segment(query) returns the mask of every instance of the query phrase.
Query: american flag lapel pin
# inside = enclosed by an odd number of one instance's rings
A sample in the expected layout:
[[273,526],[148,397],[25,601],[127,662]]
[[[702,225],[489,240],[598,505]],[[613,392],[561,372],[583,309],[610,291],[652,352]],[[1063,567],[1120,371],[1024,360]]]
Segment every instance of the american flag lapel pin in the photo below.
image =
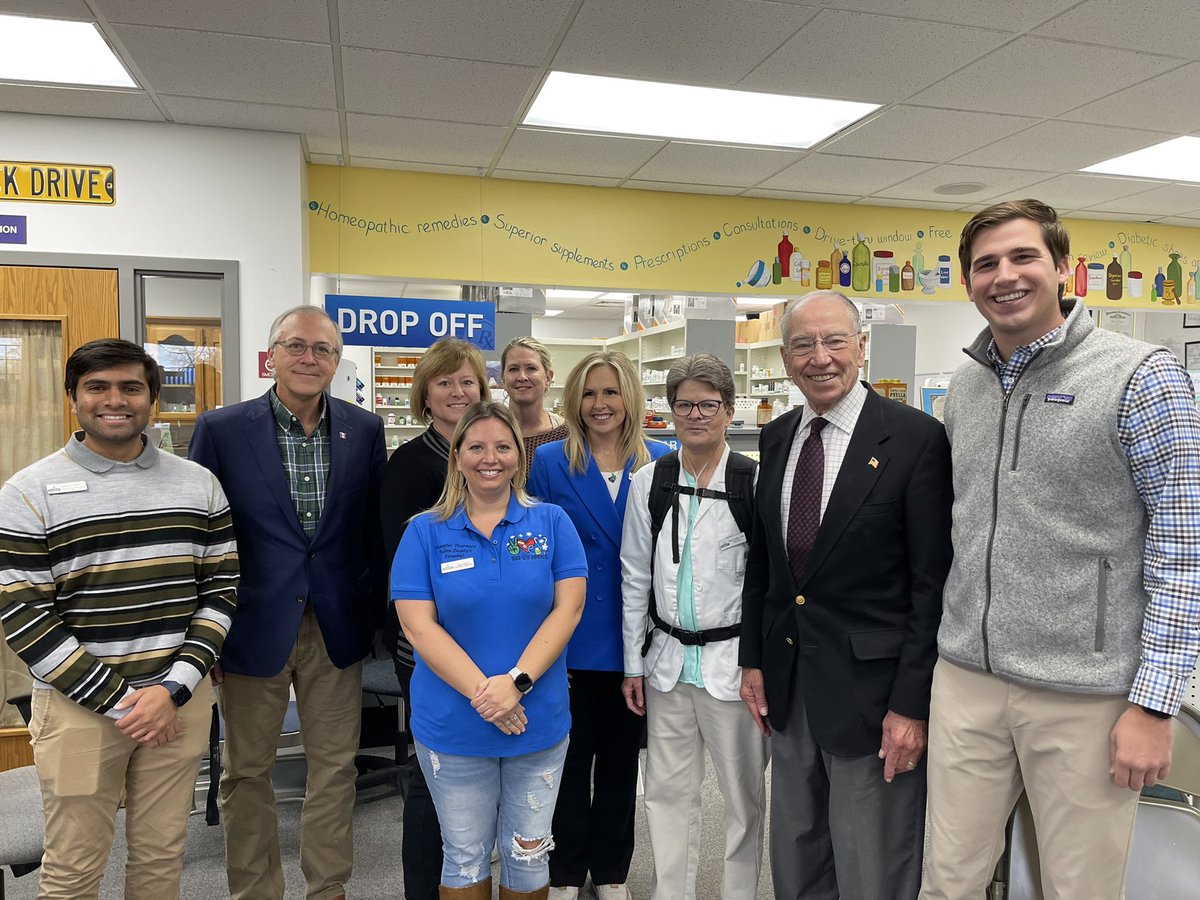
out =
[[875,457],[871,457],[868,464],[871,468],[878,468],[879,462]]
[[347,432],[342,431],[339,434],[340,439],[345,440],[349,439],[346,433]]

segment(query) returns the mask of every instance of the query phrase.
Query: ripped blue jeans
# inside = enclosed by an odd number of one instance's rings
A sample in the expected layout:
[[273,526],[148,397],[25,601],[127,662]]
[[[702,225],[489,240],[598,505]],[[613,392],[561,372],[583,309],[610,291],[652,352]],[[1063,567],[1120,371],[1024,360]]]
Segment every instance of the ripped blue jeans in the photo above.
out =
[[440,820],[444,853],[442,884],[448,887],[464,887],[489,877],[490,857],[493,846],[500,848],[501,884],[515,891],[533,891],[549,883],[549,852],[554,846],[551,828],[568,742],[566,738],[547,750],[511,757],[475,757],[439,753],[418,742],[415,749]]

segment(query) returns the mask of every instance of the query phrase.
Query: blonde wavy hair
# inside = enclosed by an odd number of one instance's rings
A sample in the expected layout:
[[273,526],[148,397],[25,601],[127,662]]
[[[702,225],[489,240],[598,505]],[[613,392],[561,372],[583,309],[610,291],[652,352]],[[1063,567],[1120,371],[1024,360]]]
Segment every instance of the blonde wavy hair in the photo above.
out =
[[582,404],[584,384],[589,373],[598,366],[607,365],[615,372],[625,411],[625,419],[622,424],[620,444],[622,464],[632,459],[635,471],[651,460],[641,433],[641,423],[645,405],[645,397],[636,366],[622,351],[596,350],[584,357],[571,371],[565,381],[563,399],[564,417],[569,426],[569,433],[564,443],[564,451],[571,471],[580,474],[586,472],[590,453],[587,440],[587,428],[582,418]]
[[525,450],[519,426],[515,418],[505,405],[491,401],[479,401],[471,405],[465,410],[454,431],[451,441],[451,450],[445,483],[439,501],[428,511],[439,521],[446,521],[465,503],[468,493],[465,477],[457,466],[458,454],[469,428],[477,422],[491,418],[499,419],[507,426],[513,435],[518,458],[516,469],[510,481],[510,487],[519,504],[526,507],[533,506],[534,502],[525,489],[526,479]]

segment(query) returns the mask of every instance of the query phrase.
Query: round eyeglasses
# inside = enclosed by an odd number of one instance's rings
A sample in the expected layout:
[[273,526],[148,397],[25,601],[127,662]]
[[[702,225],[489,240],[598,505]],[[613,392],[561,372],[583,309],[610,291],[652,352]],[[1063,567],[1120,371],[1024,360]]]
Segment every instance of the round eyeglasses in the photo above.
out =
[[275,341],[274,345],[282,347],[288,355],[295,357],[302,356],[306,350],[311,350],[314,358],[320,361],[327,361],[339,355],[339,351],[332,345],[325,343],[309,344],[303,340],[298,338],[285,341]]
[[675,415],[684,418],[689,417],[693,409],[697,409],[701,417],[710,418],[716,415],[725,406],[722,401],[709,399],[696,402],[687,400],[677,399],[670,404],[671,408]]

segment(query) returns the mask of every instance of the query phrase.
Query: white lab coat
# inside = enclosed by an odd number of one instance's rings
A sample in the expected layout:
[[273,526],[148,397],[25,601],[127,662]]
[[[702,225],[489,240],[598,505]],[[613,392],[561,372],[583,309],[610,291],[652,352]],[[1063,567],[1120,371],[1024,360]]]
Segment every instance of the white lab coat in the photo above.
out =
[[[651,536],[648,498],[655,467],[651,462],[633,474],[621,543],[624,669],[627,676],[643,674],[649,687],[661,692],[671,691],[679,679],[683,663],[683,645],[657,629],[644,661],[640,652],[650,623],[649,613]],[[727,501],[701,499],[692,538],[691,553],[698,630],[734,625],[741,621],[743,582],[750,536],[742,535]],[[706,691],[718,700],[739,700],[740,670],[738,663],[739,637],[702,647],[701,671]],[[659,534],[654,569],[654,589],[659,615],[668,623],[680,627],[676,582],[679,566],[672,560],[672,514],[668,511]],[[727,444],[707,487],[712,490],[725,491],[725,469],[730,450]],[[682,551],[691,497],[680,495],[679,546]]]

